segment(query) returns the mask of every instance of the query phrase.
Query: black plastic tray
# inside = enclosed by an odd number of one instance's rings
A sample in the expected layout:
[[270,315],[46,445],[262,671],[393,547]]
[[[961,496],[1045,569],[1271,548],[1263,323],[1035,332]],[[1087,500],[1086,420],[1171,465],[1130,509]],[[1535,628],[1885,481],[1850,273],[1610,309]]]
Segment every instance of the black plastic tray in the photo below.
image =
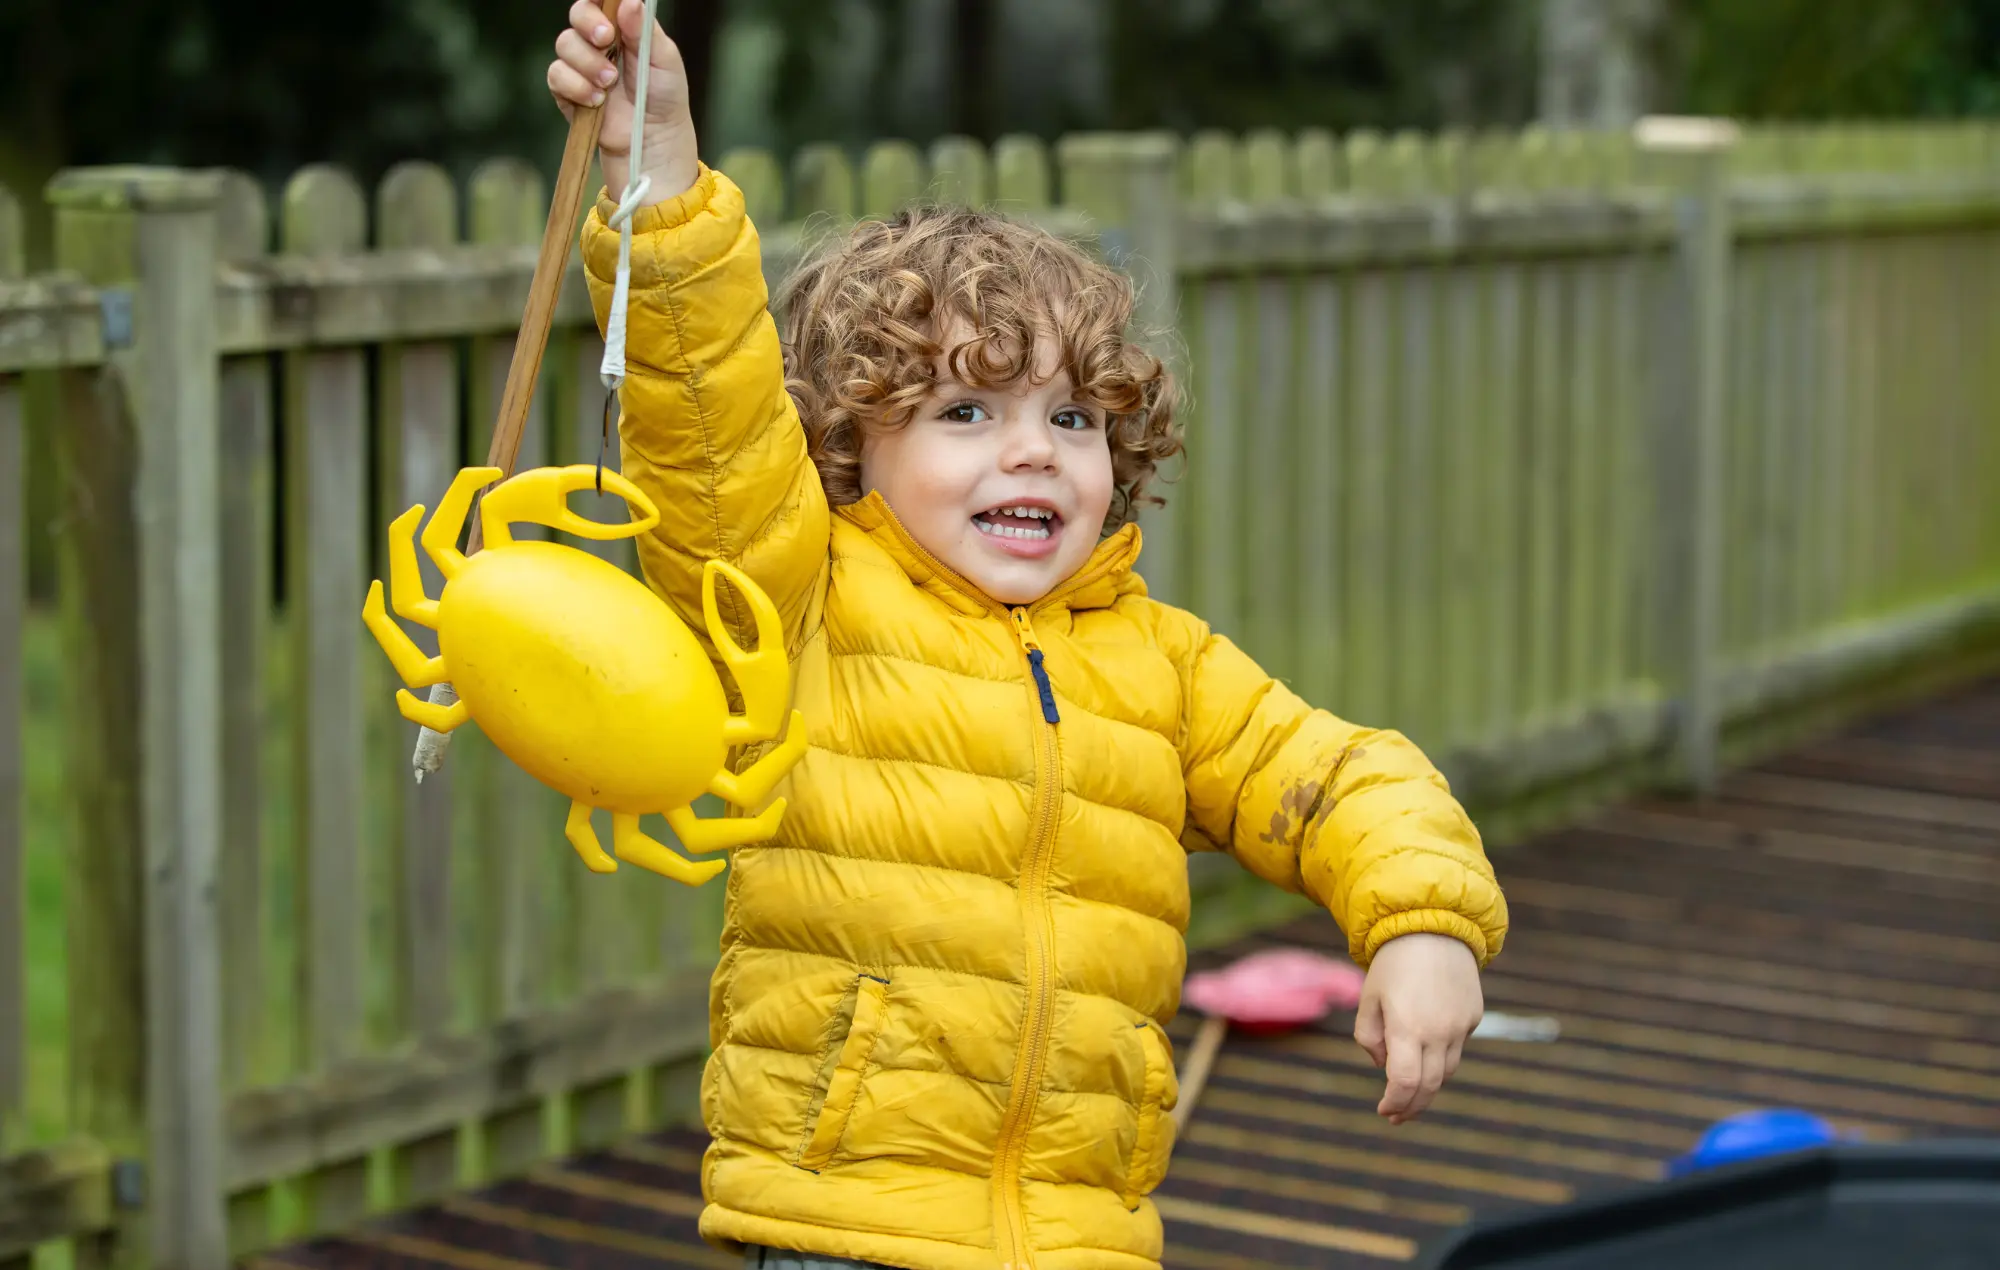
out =
[[2000,1141],[1951,1141],[1919,1144],[1837,1146],[1721,1168],[1601,1199],[1467,1226],[1434,1247],[1420,1263],[1429,1270],[1783,1270],[2000,1270]]

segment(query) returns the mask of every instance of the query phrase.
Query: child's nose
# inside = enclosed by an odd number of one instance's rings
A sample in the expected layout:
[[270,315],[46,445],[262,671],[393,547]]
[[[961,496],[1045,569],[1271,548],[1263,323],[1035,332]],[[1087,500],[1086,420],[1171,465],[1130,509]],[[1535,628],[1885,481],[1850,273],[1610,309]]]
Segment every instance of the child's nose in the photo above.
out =
[[1003,434],[1002,463],[1009,471],[1024,468],[1053,468],[1058,451],[1050,432],[1050,427],[1037,416],[1024,414],[1009,419]]

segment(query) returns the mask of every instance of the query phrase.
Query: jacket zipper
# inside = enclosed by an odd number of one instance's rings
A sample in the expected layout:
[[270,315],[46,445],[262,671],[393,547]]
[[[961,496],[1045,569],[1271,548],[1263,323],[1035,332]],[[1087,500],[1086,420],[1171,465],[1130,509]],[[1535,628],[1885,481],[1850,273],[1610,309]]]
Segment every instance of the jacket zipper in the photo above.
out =
[[[1038,712],[1037,778],[1033,828],[1018,887],[1026,914],[1026,967],[1029,983],[1023,1029],[1009,1102],[995,1156],[994,1181],[1000,1213],[995,1236],[1003,1270],[1034,1270],[1021,1191],[1021,1168],[1049,1047],[1053,1004],[1052,931],[1046,885],[1062,800],[1059,716],[1041,648],[1033,633],[1030,608],[1001,606],[915,541],[890,509],[888,521],[907,546],[954,589],[989,606],[997,615],[1010,619],[1029,670]],[[1035,607],[1048,608],[1090,581],[1080,576],[1042,599]]]
[[1024,909],[1028,989],[1022,1037],[1010,1100],[996,1152],[995,1178],[1003,1219],[1002,1265],[1009,1270],[1030,1270],[1034,1264],[1021,1191],[1021,1168],[1049,1048],[1053,1002],[1053,943],[1047,884],[1062,799],[1059,715],[1028,610],[1019,606],[1010,611],[1016,635],[1028,663],[1040,710],[1034,827],[1019,884]]

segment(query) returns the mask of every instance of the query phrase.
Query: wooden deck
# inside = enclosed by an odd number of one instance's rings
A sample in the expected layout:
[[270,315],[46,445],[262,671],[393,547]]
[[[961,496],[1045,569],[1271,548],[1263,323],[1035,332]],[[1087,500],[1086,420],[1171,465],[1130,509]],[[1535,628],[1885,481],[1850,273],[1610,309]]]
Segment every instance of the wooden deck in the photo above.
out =
[[[1457,1078],[1423,1122],[1393,1129],[1373,1115],[1381,1078],[1346,1035],[1352,1020],[1333,1017],[1320,1031],[1268,1042],[1234,1037],[1225,1048],[1161,1194],[1172,1269],[1395,1266],[1466,1217],[1651,1180],[1715,1118],[1755,1106],[1788,1105],[1812,1110],[1872,1139],[2000,1133],[2000,682],[1871,725],[1736,777],[1714,804],[1641,803],[1496,857],[1515,920],[1510,944],[1486,981],[1491,1010],[1559,1016],[1564,1035],[1554,1044],[1475,1041]],[[699,1136],[679,1133],[575,1161],[348,1239],[299,1247],[258,1260],[266,1270],[734,1266],[695,1238]],[[1278,942],[1338,947],[1338,934],[1321,919],[1229,951]]]

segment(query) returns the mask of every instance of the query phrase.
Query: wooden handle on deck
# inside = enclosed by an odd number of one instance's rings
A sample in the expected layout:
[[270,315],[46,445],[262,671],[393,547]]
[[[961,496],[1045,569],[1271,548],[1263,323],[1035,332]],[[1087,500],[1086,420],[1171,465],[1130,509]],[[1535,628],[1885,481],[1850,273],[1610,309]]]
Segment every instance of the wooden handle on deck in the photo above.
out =
[[1220,1016],[1211,1016],[1204,1019],[1193,1043],[1186,1066],[1180,1076],[1178,1101],[1172,1114],[1177,1130],[1184,1128],[1193,1111],[1216,1059],[1229,1027],[1228,1020]]

